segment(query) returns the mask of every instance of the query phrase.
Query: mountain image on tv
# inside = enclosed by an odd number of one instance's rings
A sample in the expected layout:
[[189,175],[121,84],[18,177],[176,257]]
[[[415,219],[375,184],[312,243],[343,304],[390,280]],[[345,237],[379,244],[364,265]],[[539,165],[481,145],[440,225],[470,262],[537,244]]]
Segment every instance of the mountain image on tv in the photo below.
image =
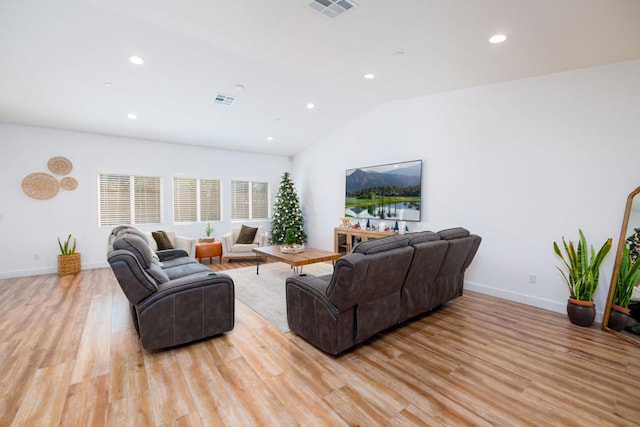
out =
[[422,161],[415,161],[347,170],[346,181],[345,213],[346,217],[363,218],[374,218],[394,220],[420,221],[422,167]]

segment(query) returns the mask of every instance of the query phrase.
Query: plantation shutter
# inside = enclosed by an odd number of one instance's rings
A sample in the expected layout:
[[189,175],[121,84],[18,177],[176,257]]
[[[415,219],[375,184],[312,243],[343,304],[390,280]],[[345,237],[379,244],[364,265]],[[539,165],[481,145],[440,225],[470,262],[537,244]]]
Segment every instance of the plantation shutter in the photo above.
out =
[[231,181],[231,193],[232,198],[231,203],[231,220],[238,220],[249,219],[249,182],[245,181]]
[[268,188],[267,183],[259,183],[255,182],[252,183],[251,204],[252,210],[251,214],[251,218],[256,219],[263,219],[268,217]]
[[174,177],[173,181],[174,187],[174,223],[187,222],[197,222],[197,180],[194,178],[180,178]]
[[161,223],[162,215],[161,186],[161,178],[157,177],[148,177],[134,176],[134,212],[135,224],[157,224]]
[[146,224],[162,222],[162,199],[161,195],[162,181],[161,177],[148,177],[110,174],[98,174],[98,186],[99,210],[98,214],[100,226],[127,224]]
[[99,174],[99,226],[126,224],[131,224],[131,202],[130,177],[122,175]]
[[212,180],[200,179],[200,189],[199,193],[200,197],[200,221],[220,221],[221,217],[221,206],[220,202],[221,198],[220,191],[220,180]]

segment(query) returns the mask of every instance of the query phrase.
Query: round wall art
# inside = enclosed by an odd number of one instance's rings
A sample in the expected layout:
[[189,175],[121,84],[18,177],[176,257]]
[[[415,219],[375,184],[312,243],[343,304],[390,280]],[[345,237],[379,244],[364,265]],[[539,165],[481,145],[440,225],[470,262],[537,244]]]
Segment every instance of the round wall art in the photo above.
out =
[[59,189],[59,184],[57,179],[53,176],[46,173],[39,172],[30,174],[23,178],[22,183],[22,189],[25,194],[35,199],[40,200],[50,199],[58,193]]
[[47,163],[49,170],[53,173],[57,175],[66,175],[70,173],[72,169],[72,164],[70,160],[65,157],[61,156],[51,157]]
[[76,179],[72,177],[65,177],[61,179],[60,184],[61,187],[66,190],[73,190],[77,187],[78,183]]

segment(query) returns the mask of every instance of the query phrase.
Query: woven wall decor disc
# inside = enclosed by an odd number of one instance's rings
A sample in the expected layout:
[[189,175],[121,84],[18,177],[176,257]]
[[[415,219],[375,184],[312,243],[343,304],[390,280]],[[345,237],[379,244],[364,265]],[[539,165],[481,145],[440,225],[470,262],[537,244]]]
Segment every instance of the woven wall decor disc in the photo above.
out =
[[60,181],[60,185],[63,189],[68,190],[73,190],[77,187],[78,183],[76,179],[72,177],[65,177]]
[[57,175],[66,175],[70,173],[72,169],[72,164],[70,160],[65,157],[59,156],[50,158],[47,164],[49,169],[53,173]]
[[59,185],[57,179],[50,174],[38,172],[27,175],[22,181],[22,189],[25,194],[35,199],[40,200],[50,199],[58,193],[59,189]]

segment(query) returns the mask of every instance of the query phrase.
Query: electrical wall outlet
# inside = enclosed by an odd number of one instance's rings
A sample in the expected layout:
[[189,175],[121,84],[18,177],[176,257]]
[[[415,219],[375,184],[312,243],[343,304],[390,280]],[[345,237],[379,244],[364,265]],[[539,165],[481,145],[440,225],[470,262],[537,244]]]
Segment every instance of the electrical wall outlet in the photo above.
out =
[[529,273],[529,284],[535,284],[536,282],[536,274],[534,273]]
[[34,256],[34,260],[39,260],[40,256],[39,257],[39,253],[35,253]]

